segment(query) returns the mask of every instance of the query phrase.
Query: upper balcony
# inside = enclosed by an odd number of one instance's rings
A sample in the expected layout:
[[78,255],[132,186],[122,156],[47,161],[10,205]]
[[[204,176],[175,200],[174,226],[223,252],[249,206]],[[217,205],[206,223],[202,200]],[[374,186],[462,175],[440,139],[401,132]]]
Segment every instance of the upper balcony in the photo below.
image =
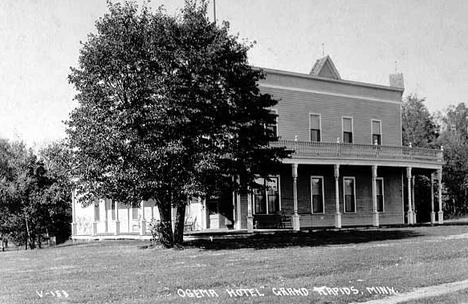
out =
[[401,167],[404,166],[435,169],[440,169],[444,163],[443,156],[443,149],[438,150],[403,146],[389,146],[358,144],[335,143],[317,142],[307,142],[284,140],[278,140],[269,144],[273,147],[285,147],[293,152],[289,161],[285,159],[285,162],[295,162],[317,164],[326,164],[330,163],[337,164],[360,164],[397,166]]

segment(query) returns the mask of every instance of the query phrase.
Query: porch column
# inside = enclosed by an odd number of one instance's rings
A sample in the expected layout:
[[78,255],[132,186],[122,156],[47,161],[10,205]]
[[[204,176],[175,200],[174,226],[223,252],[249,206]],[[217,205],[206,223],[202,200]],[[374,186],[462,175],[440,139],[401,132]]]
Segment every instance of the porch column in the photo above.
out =
[[335,215],[335,228],[341,228],[342,226],[341,215],[340,211],[339,186],[339,178],[340,176],[339,171],[340,165],[336,164],[338,165],[334,165],[335,188],[335,206],[336,210]]
[[118,203],[119,202],[115,201],[115,228],[114,235],[119,235],[120,233],[120,223],[119,218]]
[[379,225],[379,215],[377,203],[377,171],[378,167],[374,165],[373,167],[372,165],[372,190],[373,210],[373,226],[378,227]]
[[248,191],[247,192],[247,232],[252,233],[254,228],[254,224],[252,212],[252,195],[249,187]]
[[[92,236],[96,236],[97,234],[97,226],[98,224],[96,214],[96,213],[101,211],[99,210],[100,206],[100,200],[97,200],[97,202],[95,201],[93,205],[94,209],[93,210],[93,216],[92,229],[91,234]],[[97,212],[96,210],[97,208]]]
[[206,230],[208,226],[207,225],[207,215],[206,204],[206,200],[201,198],[202,197],[198,197],[198,200],[200,204],[201,208],[201,224],[202,230]]
[[108,212],[107,205],[108,207],[107,199],[103,199],[104,209],[105,218],[104,216],[105,222],[105,233],[108,233],[108,217],[107,210]]
[[430,177],[431,193],[431,211],[430,216],[432,226],[435,222],[434,201],[434,173],[431,173]]
[[140,221],[140,235],[145,235],[146,233],[146,224],[145,213],[145,209],[144,205],[145,201],[142,201],[140,204],[140,212],[141,216]]
[[[241,229],[241,202],[239,190],[235,192],[236,206],[236,229]],[[236,181],[240,184],[239,176],[237,176],[236,179]]]
[[412,198],[412,169],[411,167],[407,167],[406,170],[407,179],[408,195],[408,213],[407,211],[408,224],[412,225],[413,223],[413,219]]
[[415,186],[415,177],[413,174],[412,179],[412,196],[413,214],[413,224],[416,224],[417,222],[416,215],[417,217],[417,212],[415,204],[416,203],[415,198],[415,190],[414,192]]
[[298,164],[292,164],[292,168],[293,186],[293,206],[294,210],[293,219],[293,230],[298,231],[300,230],[300,218],[298,214],[298,205],[297,186],[298,168]]
[[438,173],[438,202],[439,206],[438,217],[438,222],[439,224],[443,224],[443,219],[442,200],[442,169],[439,169],[437,173]]
[[72,230],[72,236],[76,236],[77,234],[77,230],[76,213],[76,191],[74,188],[72,191],[72,222],[71,226]]

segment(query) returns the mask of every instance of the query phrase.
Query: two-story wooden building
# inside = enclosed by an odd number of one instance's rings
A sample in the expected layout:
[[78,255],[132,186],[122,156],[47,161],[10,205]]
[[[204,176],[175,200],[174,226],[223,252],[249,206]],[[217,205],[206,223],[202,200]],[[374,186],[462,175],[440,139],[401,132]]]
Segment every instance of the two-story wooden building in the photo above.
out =
[[[376,85],[342,79],[329,56],[317,60],[309,75],[269,69],[263,69],[267,78],[259,82],[260,91],[271,95],[280,102],[271,110],[278,115],[276,125],[269,126],[280,138],[271,146],[284,146],[294,151],[291,158],[284,159],[282,168],[275,176],[259,177],[258,183],[268,186],[262,189],[253,189],[249,195],[230,193],[218,198],[209,200],[193,199],[187,210],[187,227],[196,230],[221,229],[234,229],[251,231],[264,228],[287,228],[296,230],[319,227],[374,226],[393,224],[417,223],[418,213],[428,213],[431,222],[443,222],[441,194],[441,173],[443,162],[443,151],[402,146],[401,103],[403,91],[403,76],[399,74],[390,75],[390,86]],[[147,233],[147,222],[152,218],[158,218],[158,213],[152,202],[145,202],[138,210],[103,200],[95,207],[83,208],[74,204],[73,213],[74,236],[84,235]],[[431,198],[421,210],[416,210],[414,202],[414,175],[427,175],[436,190],[431,192]]]

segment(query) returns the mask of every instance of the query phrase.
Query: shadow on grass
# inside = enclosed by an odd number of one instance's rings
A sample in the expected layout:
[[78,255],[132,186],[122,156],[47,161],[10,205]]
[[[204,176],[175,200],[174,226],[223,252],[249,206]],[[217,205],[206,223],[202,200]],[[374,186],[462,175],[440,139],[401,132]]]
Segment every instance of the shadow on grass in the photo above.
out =
[[260,234],[255,234],[247,237],[239,238],[231,238],[207,240],[203,239],[188,241],[184,244],[188,248],[197,248],[209,250],[240,249],[247,248],[259,249],[282,248],[295,246],[302,247],[312,247],[334,245],[356,244],[376,241],[395,240],[419,237],[425,235],[423,234],[409,230],[377,230],[371,231],[367,230],[348,230],[344,231],[323,231],[307,233],[285,233],[279,232],[270,235]]

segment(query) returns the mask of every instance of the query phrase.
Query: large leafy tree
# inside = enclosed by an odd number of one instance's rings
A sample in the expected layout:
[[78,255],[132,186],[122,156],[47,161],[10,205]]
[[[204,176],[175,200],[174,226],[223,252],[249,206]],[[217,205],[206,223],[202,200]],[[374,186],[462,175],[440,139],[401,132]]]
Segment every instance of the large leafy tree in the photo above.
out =
[[452,214],[468,214],[468,153],[467,149],[468,141],[468,108],[464,102],[457,105],[451,105],[440,114],[440,120],[443,128],[441,133],[440,142],[444,148],[444,156],[445,162],[443,170],[443,178],[447,194],[446,205],[446,212]]
[[435,121],[435,120],[425,105],[425,98],[418,98],[416,94],[411,94],[406,97],[402,104],[402,129],[403,145],[409,146],[411,142],[412,146],[427,148],[434,148],[439,134],[439,127]]
[[[425,105],[425,98],[420,98],[415,94],[411,94],[402,101],[402,133],[403,145],[424,148],[437,148],[439,133],[439,127],[434,118]],[[430,201],[430,187],[432,186],[428,177],[423,175],[417,175],[415,182],[415,205],[417,210],[423,211],[419,213],[419,221],[428,221],[429,211],[425,210],[428,206],[427,202]]]
[[[238,37],[230,35],[228,24],[218,25],[208,20],[206,3],[197,4],[188,0],[180,13],[171,17],[161,8],[153,12],[147,7],[139,8],[133,3],[109,4],[109,12],[96,22],[97,33],[89,35],[80,52],[78,67],[72,69],[69,79],[79,93],[75,96],[80,105],[71,114],[67,130],[74,155],[78,190],[84,203],[90,203],[93,197],[108,197],[126,204],[138,205],[142,200],[155,199],[162,223],[162,242],[169,247],[182,242],[183,222],[187,197],[196,195],[203,196],[225,190],[246,189],[248,184],[253,184],[255,174],[266,174],[275,168],[286,154],[284,149],[268,147],[268,142],[276,138],[264,127],[275,122],[275,116],[267,109],[277,103],[270,96],[259,91],[257,81],[263,77],[262,72],[248,65],[247,52],[251,45],[238,42]],[[174,234],[171,228],[171,207],[178,207]]]

